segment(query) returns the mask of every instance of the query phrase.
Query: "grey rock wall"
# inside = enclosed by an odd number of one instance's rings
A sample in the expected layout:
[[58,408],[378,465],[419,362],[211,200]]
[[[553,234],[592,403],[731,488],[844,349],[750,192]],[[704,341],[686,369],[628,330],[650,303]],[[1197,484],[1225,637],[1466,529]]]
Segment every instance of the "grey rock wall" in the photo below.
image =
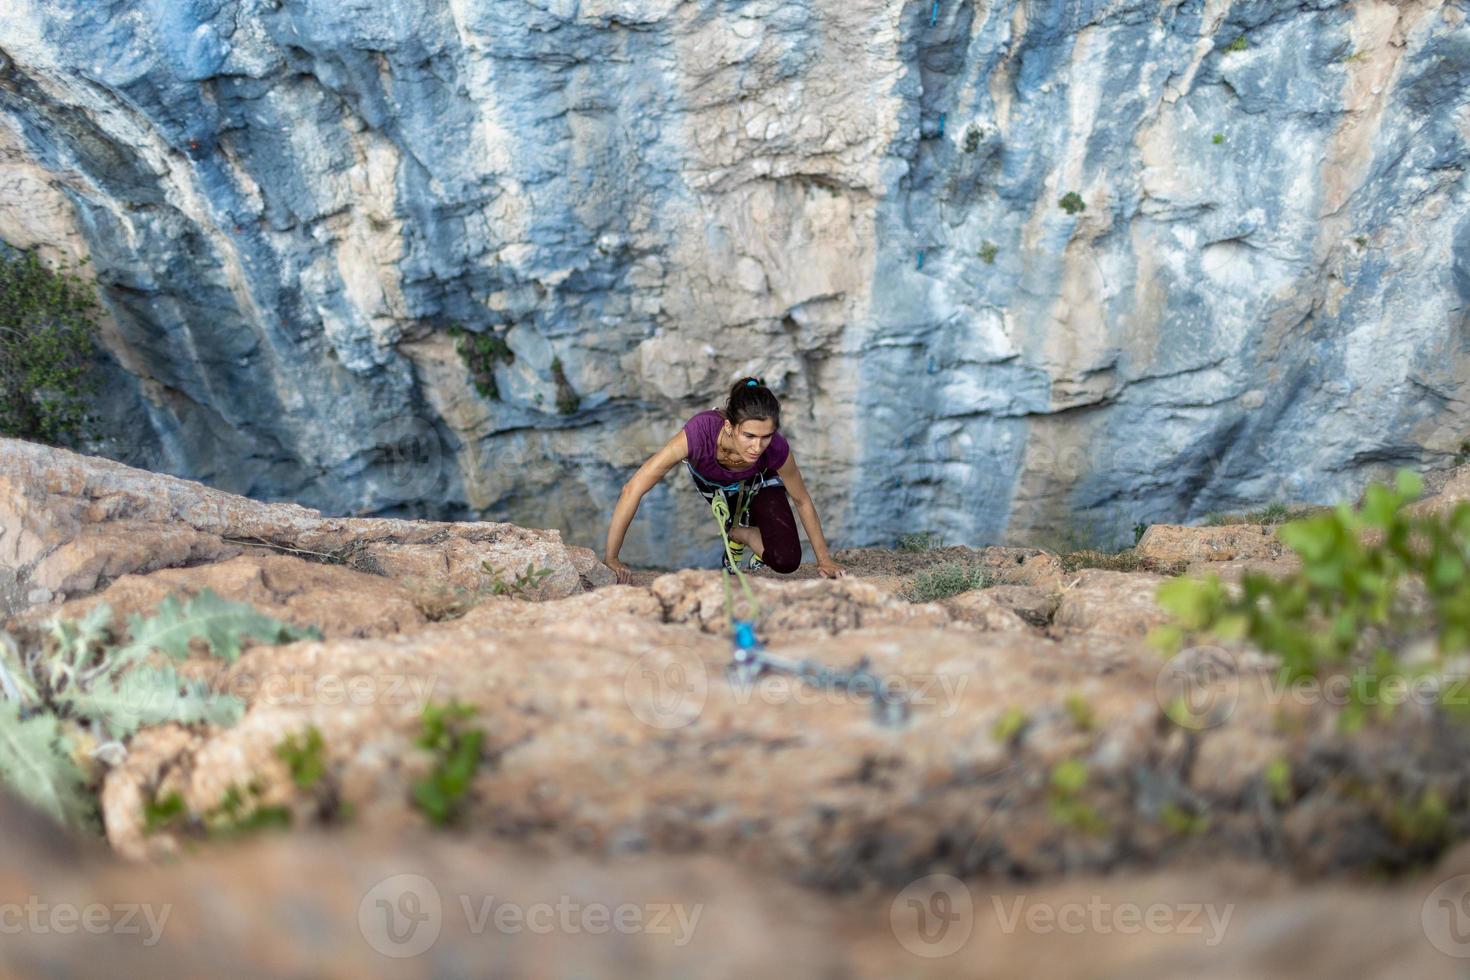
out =
[[[295,500],[326,511],[515,520],[599,549],[620,482],[741,373],[763,374],[786,402],[784,423],[834,544],[887,543],[899,532],[935,528],[952,542],[1032,541],[1087,534],[1127,541],[1135,521],[1180,520],[1275,498],[1334,500],[1397,465],[1444,466],[1465,440],[1470,249],[1470,33],[1464,5],[1432,2],[891,2],[887,0],[279,0],[11,1],[0,9],[0,241],[90,262],[106,302],[113,454],[258,497]],[[701,502],[678,471],[645,500],[622,555],[633,563],[699,562],[714,556]],[[495,398],[479,393],[448,329],[503,338],[515,360],[494,365]]]

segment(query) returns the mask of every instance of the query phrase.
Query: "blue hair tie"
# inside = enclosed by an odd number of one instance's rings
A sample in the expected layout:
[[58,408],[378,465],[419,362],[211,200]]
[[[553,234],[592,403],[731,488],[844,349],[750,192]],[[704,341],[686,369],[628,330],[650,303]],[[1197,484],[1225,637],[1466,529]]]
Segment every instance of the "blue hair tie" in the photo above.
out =
[[758,384],[757,380],[752,379],[747,381],[747,386],[757,386]]

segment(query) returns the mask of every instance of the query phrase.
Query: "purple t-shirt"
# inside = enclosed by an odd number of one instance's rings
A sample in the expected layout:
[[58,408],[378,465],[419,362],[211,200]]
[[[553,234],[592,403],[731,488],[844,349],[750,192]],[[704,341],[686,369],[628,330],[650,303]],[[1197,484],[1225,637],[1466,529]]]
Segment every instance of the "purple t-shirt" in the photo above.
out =
[[724,417],[714,409],[701,412],[690,418],[683,427],[689,447],[689,460],[695,470],[707,479],[719,483],[730,483],[747,479],[766,469],[777,470],[786,462],[790,452],[787,440],[778,432],[774,433],[767,448],[751,467],[744,470],[730,471],[717,463],[718,436],[724,424]]

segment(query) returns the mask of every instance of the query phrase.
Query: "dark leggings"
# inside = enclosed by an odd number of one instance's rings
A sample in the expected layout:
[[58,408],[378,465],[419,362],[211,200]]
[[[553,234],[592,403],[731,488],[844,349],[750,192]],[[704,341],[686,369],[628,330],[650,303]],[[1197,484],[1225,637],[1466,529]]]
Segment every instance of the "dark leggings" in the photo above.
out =
[[794,572],[801,564],[802,552],[795,519],[785,487],[778,484],[764,487],[756,493],[751,502],[747,522],[760,530],[764,553],[760,559],[776,572],[787,574]]

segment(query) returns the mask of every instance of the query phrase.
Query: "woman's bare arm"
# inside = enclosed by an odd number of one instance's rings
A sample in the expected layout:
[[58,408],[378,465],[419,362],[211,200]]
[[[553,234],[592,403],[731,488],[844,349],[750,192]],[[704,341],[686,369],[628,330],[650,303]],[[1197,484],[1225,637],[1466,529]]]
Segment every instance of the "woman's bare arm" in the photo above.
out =
[[777,470],[795,511],[807,533],[819,571],[826,577],[841,577],[845,572],[832,561],[816,509],[795,461],[794,452],[791,452],[783,465]]
[[635,516],[643,495],[660,481],[670,469],[688,457],[688,442],[682,428],[669,442],[646,461],[624,484],[610,522],[605,551],[604,562],[618,573],[620,582],[626,580],[618,554],[627,530]]

